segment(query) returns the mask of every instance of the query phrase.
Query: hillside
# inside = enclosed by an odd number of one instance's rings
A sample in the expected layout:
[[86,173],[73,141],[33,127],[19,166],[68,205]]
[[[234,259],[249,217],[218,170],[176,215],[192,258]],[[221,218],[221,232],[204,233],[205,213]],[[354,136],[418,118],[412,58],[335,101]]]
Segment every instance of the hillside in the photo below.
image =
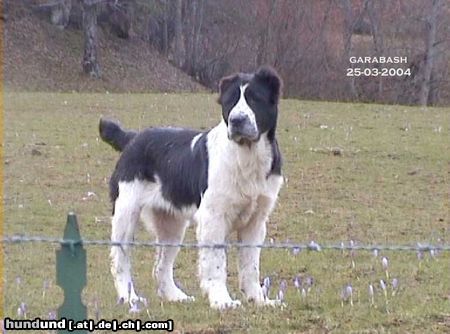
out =
[[117,38],[104,29],[99,29],[99,55],[102,72],[102,78],[98,80],[88,78],[82,71],[81,64],[83,52],[83,36],[82,31],[71,28],[64,30],[59,29],[30,11],[17,11],[9,13],[5,23],[4,46],[5,50],[4,63],[4,82],[6,89],[24,91],[51,91],[142,92],[157,91],[162,92],[185,91],[200,91],[204,88],[183,72],[172,65],[147,43],[136,38],[128,40]]
[[[7,88],[15,90],[145,92],[152,91],[171,92],[210,89],[215,90],[220,79],[236,71],[251,72],[261,65],[268,64],[276,68],[284,82],[284,97],[312,100],[372,102],[393,104],[441,106],[450,104],[449,72],[450,48],[450,6],[448,1],[435,1],[411,0],[401,6],[398,1],[379,3],[356,0],[340,2],[321,0],[305,2],[300,6],[294,1],[254,0],[250,1],[230,0],[151,1],[141,0],[101,0],[96,8],[99,31],[99,61],[102,72],[102,80],[91,80],[82,74],[81,67],[84,39],[82,32],[82,1],[63,0],[68,5],[65,16],[54,9],[63,2],[50,0],[0,0],[3,10],[0,20],[6,23],[5,46],[5,76]],[[401,64],[380,64],[376,61],[354,64],[349,60],[352,55],[364,57],[401,57],[408,60]],[[182,65],[183,71],[172,66],[168,59]],[[50,24],[50,16],[54,23],[66,29],[62,30]],[[362,69],[352,75],[352,68]],[[433,15],[432,25],[426,24]]]

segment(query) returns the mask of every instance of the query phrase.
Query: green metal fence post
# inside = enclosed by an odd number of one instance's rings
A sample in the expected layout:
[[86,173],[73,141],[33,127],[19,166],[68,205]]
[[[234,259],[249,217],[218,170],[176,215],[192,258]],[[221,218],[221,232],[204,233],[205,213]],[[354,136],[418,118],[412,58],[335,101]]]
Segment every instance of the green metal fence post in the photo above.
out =
[[[63,244],[60,249],[56,251],[57,261],[57,284],[64,290],[64,302],[58,310],[58,318],[64,318],[77,322],[82,321],[87,319],[87,307],[82,303],[81,296],[82,291],[87,282],[86,275],[86,251],[83,247],[76,216],[74,213],[68,213],[66,226],[64,232],[64,239],[75,240],[70,244]],[[76,333],[87,333],[87,330],[77,330]],[[69,333],[69,330],[61,330],[57,333]]]

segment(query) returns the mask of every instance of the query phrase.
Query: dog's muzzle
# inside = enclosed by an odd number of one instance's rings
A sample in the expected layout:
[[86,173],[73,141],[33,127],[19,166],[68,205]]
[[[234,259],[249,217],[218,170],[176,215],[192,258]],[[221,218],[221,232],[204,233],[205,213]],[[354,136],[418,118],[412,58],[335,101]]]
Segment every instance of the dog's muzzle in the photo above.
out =
[[232,115],[228,120],[228,138],[238,143],[239,144],[243,141],[256,141],[258,138],[258,132],[254,124],[253,125],[248,116],[244,115]]

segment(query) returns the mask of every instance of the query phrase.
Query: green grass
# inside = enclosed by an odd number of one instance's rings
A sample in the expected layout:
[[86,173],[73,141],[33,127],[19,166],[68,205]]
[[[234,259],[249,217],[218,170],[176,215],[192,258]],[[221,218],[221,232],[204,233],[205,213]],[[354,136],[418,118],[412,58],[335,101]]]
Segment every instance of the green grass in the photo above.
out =
[[[312,102],[286,100],[281,103],[278,136],[284,156],[284,173],[287,180],[281,192],[279,202],[268,224],[268,237],[280,242],[286,241],[332,243],[355,241],[366,244],[413,244],[417,242],[450,243],[450,109],[430,109],[425,112],[413,107]],[[288,280],[287,307],[258,309],[246,303],[242,309],[220,313],[211,310],[200,293],[196,276],[196,251],[183,249],[177,261],[175,276],[187,292],[195,295],[198,301],[188,305],[161,303],[155,295],[155,285],[151,275],[154,251],[150,249],[136,249],[133,255],[137,291],[149,298],[150,308],[139,316],[143,319],[174,319],[177,328],[190,333],[226,333],[237,332],[260,333],[348,332],[379,333],[442,333],[450,331],[450,253],[442,253],[434,260],[427,253],[420,263],[414,252],[382,252],[377,259],[370,252],[356,251],[352,268],[350,255],[339,251],[305,252],[295,255],[285,250],[263,250],[261,275],[273,277],[273,297],[282,278]],[[5,235],[20,234],[62,236],[67,212],[73,210],[77,213],[83,237],[89,239],[108,239],[110,231],[109,216],[111,209],[108,197],[107,181],[117,158],[117,153],[98,139],[97,124],[101,115],[119,119],[126,127],[139,128],[154,125],[178,125],[204,129],[217,124],[220,114],[215,95],[195,94],[55,94],[10,92],[5,94]],[[5,316],[16,318],[18,305],[24,301],[28,307],[28,318],[45,317],[62,302],[62,293],[55,283],[55,246],[44,244],[6,245],[4,262]],[[90,318],[95,318],[95,302],[102,318],[130,318],[126,306],[116,306],[116,297],[109,269],[108,248],[92,245],[88,250],[88,284],[83,294]],[[400,289],[394,297],[389,294],[388,310],[378,281],[386,276],[381,266],[381,255],[389,258],[391,276],[400,279]],[[297,274],[314,276],[315,283],[306,300],[301,299],[291,280]],[[240,297],[236,280],[236,250],[230,252],[229,285],[233,295]],[[341,304],[340,292],[345,284],[353,284],[354,305]],[[370,281],[375,285],[375,306],[370,306],[368,288]],[[194,231],[191,227],[185,240],[194,241]],[[137,239],[149,239],[141,227]],[[50,283],[44,294],[44,280]],[[340,155],[331,153],[338,148]]]

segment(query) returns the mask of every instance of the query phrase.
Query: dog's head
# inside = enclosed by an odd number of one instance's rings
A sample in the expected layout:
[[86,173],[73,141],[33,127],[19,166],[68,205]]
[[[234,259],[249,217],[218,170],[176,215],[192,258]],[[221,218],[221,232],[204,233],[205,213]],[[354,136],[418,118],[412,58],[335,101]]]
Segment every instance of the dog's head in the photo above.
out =
[[257,142],[263,133],[274,133],[277,121],[278,105],[281,92],[282,82],[275,70],[269,67],[260,67],[256,73],[252,74],[245,74],[241,73],[226,77],[221,80],[219,86],[219,97],[218,101],[222,107],[222,112],[224,120],[227,126],[228,138],[241,145],[244,144],[249,145],[253,142]]

